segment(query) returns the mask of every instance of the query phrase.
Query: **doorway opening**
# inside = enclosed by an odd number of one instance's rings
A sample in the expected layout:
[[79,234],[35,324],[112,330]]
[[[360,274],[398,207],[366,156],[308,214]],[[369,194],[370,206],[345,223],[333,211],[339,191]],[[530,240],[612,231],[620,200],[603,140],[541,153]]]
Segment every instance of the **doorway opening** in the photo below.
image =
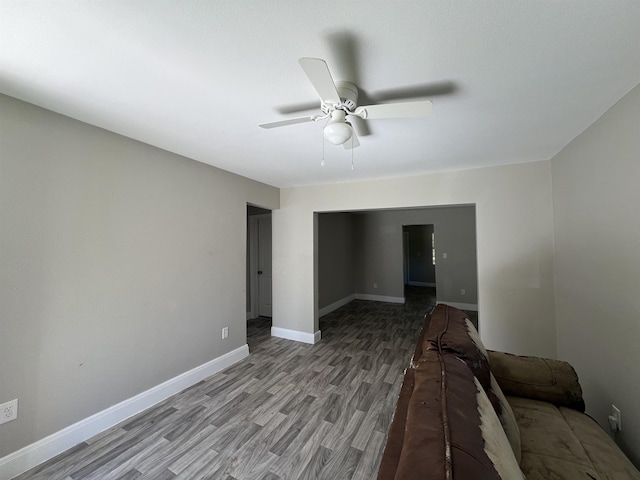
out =
[[436,306],[436,280],[435,233],[434,224],[417,224],[415,225],[403,225],[402,229],[403,239],[403,265],[404,295],[406,303],[426,302],[429,306]]
[[445,303],[469,312],[477,319],[478,301],[476,249],[476,217],[475,206],[466,204],[395,209],[331,212],[319,212],[316,233],[317,249],[316,276],[318,317],[322,317],[355,299],[395,303],[414,304],[415,300],[430,307],[438,303]]
[[272,243],[271,211],[248,204],[247,209],[247,293],[247,342],[250,349],[262,340],[269,337],[272,324]]

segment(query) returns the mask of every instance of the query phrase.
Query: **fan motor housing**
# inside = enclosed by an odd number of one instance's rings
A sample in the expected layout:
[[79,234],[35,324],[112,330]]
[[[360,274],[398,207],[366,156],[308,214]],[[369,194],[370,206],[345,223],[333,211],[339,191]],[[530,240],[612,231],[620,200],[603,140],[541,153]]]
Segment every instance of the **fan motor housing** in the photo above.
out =
[[336,88],[342,102],[342,105],[350,111],[352,111],[356,108],[357,104],[358,94],[358,89],[356,85],[350,82],[344,81],[335,81]]

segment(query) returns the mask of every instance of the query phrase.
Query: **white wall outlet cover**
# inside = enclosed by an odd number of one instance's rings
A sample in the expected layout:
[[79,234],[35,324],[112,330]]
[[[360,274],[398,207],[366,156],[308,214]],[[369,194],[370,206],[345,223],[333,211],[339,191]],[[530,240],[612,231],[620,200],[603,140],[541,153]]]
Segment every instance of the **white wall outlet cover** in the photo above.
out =
[[610,427],[612,431],[616,432],[622,430],[621,425],[621,413],[619,409],[615,405],[611,405],[611,413],[608,418]]
[[18,415],[18,399],[15,399],[8,402],[4,403],[0,405],[0,425],[17,419]]

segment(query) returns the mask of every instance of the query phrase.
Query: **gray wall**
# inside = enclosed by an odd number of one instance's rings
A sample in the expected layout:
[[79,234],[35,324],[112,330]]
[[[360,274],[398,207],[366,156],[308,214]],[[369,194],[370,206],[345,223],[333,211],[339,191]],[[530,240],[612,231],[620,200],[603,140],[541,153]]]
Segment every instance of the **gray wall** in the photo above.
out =
[[[404,297],[403,262],[403,225],[434,224],[437,251],[436,268],[436,292],[438,301],[477,304],[477,274],[475,220],[475,208],[471,206],[453,206],[447,207],[378,211],[359,214],[357,232],[358,256],[356,285],[357,293],[398,297]],[[466,290],[466,295],[460,295],[461,288]],[[441,257],[446,251],[447,259]]]
[[555,265],[556,309],[559,357],[573,362],[580,377],[588,411],[605,428],[612,403],[621,409],[623,429],[617,436],[622,448],[640,465],[640,413],[637,408],[640,390],[640,213],[640,87],[637,86],[596,122],[572,142],[552,160],[555,241],[556,259]]
[[[0,427],[0,457],[5,455],[87,417],[246,344],[245,300],[246,220],[248,203],[278,208],[279,190],[108,132],[10,98],[0,94],[0,362],[0,402],[19,398],[19,418]],[[221,341],[220,328],[229,325],[229,339]]]
[[353,220],[353,215],[346,213],[334,213],[332,214],[318,214],[318,257],[319,307],[321,308],[343,299],[355,293],[354,287],[355,261],[357,248],[355,244],[355,226]]
[[[362,294],[404,298],[403,259],[403,225],[432,224],[435,230],[439,256],[436,261],[436,284],[438,301],[477,304],[477,284],[475,210],[474,206],[454,206],[427,208],[345,213],[318,213],[318,283],[319,309],[354,294]],[[431,250],[426,253],[431,265]],[[447,252],[447,260],[441,258],[443,252]],[[467,291],[464,296],[459,293],[463,288]]]

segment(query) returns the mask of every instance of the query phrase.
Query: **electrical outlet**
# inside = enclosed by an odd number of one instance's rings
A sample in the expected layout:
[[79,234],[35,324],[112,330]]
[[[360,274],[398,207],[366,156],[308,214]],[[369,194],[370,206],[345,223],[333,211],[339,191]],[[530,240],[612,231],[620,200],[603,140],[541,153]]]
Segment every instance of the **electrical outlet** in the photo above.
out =
[[222,339],[224,339],[228,338],[229,332],[228,327],[223,327],[222,330]]
[[466,295],[466,291],[465,289],[461,289],[461,295]]
[[18,415],[18,399],[15,399],[0,405],[0,425],[17,419]]
[[373,286],[374,289],[377,289],[378,286],[377,283],[374,283]]
[[610,427],[613,432],[622,431],[621,424],[621,412],[616,406],[612,404],[611,407],[611,413],[608,418]]

